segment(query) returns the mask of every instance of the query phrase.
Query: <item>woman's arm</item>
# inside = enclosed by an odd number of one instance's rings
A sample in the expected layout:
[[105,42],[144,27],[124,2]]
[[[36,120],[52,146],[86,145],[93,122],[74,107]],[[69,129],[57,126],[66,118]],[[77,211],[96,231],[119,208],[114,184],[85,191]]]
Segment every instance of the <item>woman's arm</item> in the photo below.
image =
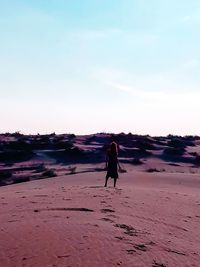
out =
[[108,155],[106,154],[105,167],[107,170],[108,166]]
[[117,159],[117,164],[119,168],[120,170],[121,168],[121,166],[120,166],[118,158]]

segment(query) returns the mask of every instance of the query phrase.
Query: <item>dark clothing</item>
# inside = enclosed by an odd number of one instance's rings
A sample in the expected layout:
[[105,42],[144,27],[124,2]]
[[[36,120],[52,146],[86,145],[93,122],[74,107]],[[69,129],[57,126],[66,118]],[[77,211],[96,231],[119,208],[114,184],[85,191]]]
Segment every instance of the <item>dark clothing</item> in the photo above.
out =
[[107,169],[107,173],[106,178],[112,177],[110,178],[116,178],[114,179],[118,178],[118,173],[117,169],[118,163],[117,155],[111,155],[109,152],[107,155],[107,163],[108,161]]

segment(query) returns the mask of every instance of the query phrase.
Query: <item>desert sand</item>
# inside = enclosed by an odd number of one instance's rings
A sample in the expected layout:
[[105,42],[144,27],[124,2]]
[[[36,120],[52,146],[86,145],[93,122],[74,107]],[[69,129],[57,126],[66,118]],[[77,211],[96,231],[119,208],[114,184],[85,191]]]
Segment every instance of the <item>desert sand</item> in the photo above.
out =
[[72,175],[65,175],[57,177],[0,187],[0,266],[5,267],[36,267],[69,267],[84,266],[93,267],[108,266],[147,267],[173,267],[178,266],[183,267],[200,266],[200,196],[199,192],[200,184],[199,174],[183,173],[149,173],[139,170],[134,170],[132,166],[126,165],[127,173],[121,174],[115,189],[110,179],[108,188],[104,188],[104,172],[79,173]]
[[[103,133],[85,136],[76,136],[72,134],[60,135],[37,135],[33,136],[7,133],[0,135],[0,267],[108,267],[112,266],[135,267],[196,267],[200,266],[200,159],[200,136],[181,136],[154,137],[120,133],[116,135]],[[109,186],[104,188],[105,170],[105,152],[111,140],[116,140],[119,145],[119,159],[121,167],[128,172],[121,173],[117,184],[117,188],[113,188],[113,179],[109,180]]]

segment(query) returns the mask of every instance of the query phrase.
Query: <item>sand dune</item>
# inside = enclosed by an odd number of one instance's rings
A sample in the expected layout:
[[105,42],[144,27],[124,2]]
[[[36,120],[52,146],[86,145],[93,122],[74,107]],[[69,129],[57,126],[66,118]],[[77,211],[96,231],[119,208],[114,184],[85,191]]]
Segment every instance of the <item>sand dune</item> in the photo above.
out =
[[83,173],[67,176],[63,176],[7,186],[0,188],[0,212],[1,216],[0,245],[0,266],[7,267],[35,266],[40,267],[49,266],[53,267],[81,266],[96,267],[105,266],[152,267],[199,266],[200,260],[200,232],[199,228],[200,218],[200,197],[199,193],[200,181],[198,174],[163,173],[147,173],[143,171],[136,171],[128,167],[128,172],[121,175],[116,189],[112,188],[112,183],[110,179],[108,188],[103,188],[104,178],[104,173]]

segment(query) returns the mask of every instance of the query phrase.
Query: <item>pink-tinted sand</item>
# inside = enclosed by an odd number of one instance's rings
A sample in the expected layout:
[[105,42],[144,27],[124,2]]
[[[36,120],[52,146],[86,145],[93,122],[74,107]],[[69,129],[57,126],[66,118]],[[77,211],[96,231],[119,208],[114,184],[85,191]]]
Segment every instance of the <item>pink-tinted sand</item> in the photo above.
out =
[[200,266],[200,179],[199,174],[183,173],[147,173],[143,171],[129,170],[126,174],[121,174],[116,190],[112,186],[112,180],[109,181],[109,187],[104,189],[104,173],[84,173],[58,177],[2,187],[0,189],[0,267],[76,267],[80,266],[87,267],[117,266],[134,267],[157,267],[162,266],[173,267],[177,266],[183,267]]

